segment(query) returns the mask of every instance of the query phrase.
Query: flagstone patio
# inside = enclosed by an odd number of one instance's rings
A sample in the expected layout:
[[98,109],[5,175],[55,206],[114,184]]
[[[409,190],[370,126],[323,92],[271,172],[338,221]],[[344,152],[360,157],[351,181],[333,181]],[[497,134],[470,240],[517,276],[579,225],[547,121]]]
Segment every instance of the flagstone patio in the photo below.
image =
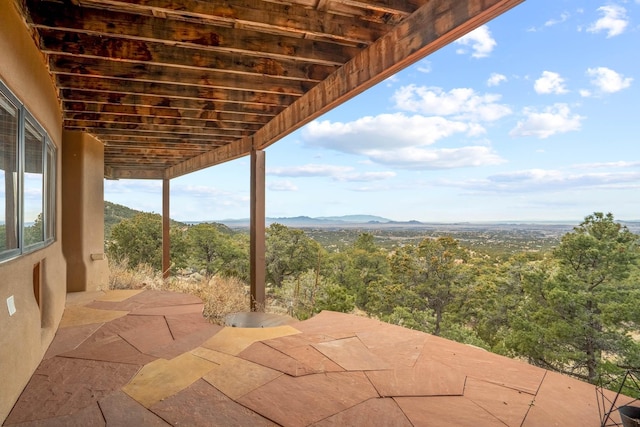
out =
[[[203,303],[195,296],[161,291],[122,291],[69,294],[65,313],[55,339],[4,424],[10,426],[314,426],[601,426],[600,415],[594,386],[477,348],[363,317],[325,311],[307,321],[279,325],[274,316],[268,317],[266,328],[223,327],[210,324],[202,316]],[[610,422],[620,423],[616,412]]]

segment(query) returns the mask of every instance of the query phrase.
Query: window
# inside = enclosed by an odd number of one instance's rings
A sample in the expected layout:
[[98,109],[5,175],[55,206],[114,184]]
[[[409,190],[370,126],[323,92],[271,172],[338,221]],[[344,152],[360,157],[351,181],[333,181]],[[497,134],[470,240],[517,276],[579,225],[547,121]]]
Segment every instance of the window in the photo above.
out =
[[55,239],[55,180],[56,150],[46,132],[12,93],[0,81],[0,260],[7,259],[42,247]]

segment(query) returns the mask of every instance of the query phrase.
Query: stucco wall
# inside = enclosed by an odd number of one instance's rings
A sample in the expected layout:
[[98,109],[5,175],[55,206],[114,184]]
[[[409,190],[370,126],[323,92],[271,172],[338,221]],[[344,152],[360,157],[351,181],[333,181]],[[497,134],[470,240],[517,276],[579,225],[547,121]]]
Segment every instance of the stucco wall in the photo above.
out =
[[[63,312],[66,293],[66,263],[62,253],[61,237],[61,186],[57,185],[57,241],[45,248],[17,258],[0,263],[0,380],[0,425],[6,417],[52,340]],[[61,140],[62,117],[56,93],[42,55],[36,48],[20,16],[15,9],[12,1],[2,0],[0,4],[0,51],[2,55],[0,62],[0,78],[23,103],[45,129],[58,149],[58,184],[61,178]],[[40,263],[42,294],[42,318],[33,293],[33,270],[36,263]],[[14,296],[17,312],[9,317],[6,301],[9,296]]]
[[86,133],[63,131],[64,156],[62,160],[63,170],[62,174],[63,204],[63,249],[67,264],[67,280],[69,292],[98,290],[108,285],[108,266],[104,254],[104,197],[103,186],[104,148],[102,143]]

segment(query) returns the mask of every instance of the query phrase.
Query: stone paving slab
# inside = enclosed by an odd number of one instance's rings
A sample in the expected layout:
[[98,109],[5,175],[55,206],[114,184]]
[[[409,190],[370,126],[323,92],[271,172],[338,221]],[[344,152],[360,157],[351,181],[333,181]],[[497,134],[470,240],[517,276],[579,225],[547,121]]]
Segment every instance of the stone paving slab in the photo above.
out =
[[204,343],[202,346],[214,350],[220,351],[229,354],[234,355],[238,354],[255,342],[283,336],[296,334],[300,331],[288,325],[269,328],[241,328],[227,327],[222,330]]
[[208,324],[208,327],[200,328],[189,334],[176,336],[174,341],[164,346],[154,348],[147,353],[158,358],[172,359],[182,354],[190,351],[202,345],[202,344],[224,328],[218,325]]
[[256,342],[239,354],[238,356],[244,359],[282,372],[294,377],[320,373],[329,372],[342,371],[343,369],[329,360],[325,358],[329,363],[324,362],[308,365],[304,362],[271,347],[261,342]]
[[466,376],[460,372],[436,361],[429,363],[424,363],[416,367],[390,370],[378,370],[365,373],[376,388],[379,394],[384,397],[417,396],[462,396],[465,392],[465,386]]
[[285,375],[279,377],[260,388],[240,398],[238,402],[250,409],[284,426],[305,426],[341,412],[367,400],[379,396],[363,372],[339,372],[309,375],[295,378]]
[[153,412],[175,426],[202,427],[211,427],[215,426],[226,427],[244,427],[270,427],[278,425],[237,403],[203,380],[199,380],[180,392],[163,400],[150,408]]
[[89,426],[94,427],[103,427],[106,425],[101,411],[97,403],[78,410],[68,415],[32,421],[16,424],[3,424],[6,425],[10,425],[13,427],[85,427]]
[[63,328],[73,326],[78,326],[90,324],[109,322],[113,320],[127,315],[129,311],[108,310],[96,309],[83,306],[75,306],[66,308],[60,323],[59,328]]
[[214,368],[216,364],[190,353],[185,353],[171,360],[158,359],[144,366],[136,375],[122,390],[141,404],[148,408],[160,401],[184,389],[199,379]]
[[93,335],[93,333],[104,325],[103,323],[94,323],[96,324],[91,324],[72,327],[61,328],[57,330],[55,337],[45,354],[44,359],[47,359],[72,350],[76,348]]
[[312,427],[327,427],[338,426],[361,427],[412,427],[411,423],[393,399],[385,398],[373,398],[352,407],[316,423],[312,424]]
[[[213,369],[203,376],[203,379],[232,399],[237,399],[273,380],[284,373],[251,362],[240,358],[204,348],[199,348],[191,352],[191,353],[217,364]],[[234,372],[234,375],[229,375],[230,372]]]
[[174,339],[166,321],[164,316],[152,316],[142,326],[124,331],[119,333],[119,336],[142,353],[150,354],[154,349],[166,346],[173,343]]
[[222,327],[217,325],[213,325],[203,317],[202,312],[195,313],[184,313],[180,314],[164,315],[167,324],[174,339],[179,340],[196,332],[202,331],[204,329],[215,329],[218,331],[222,329]]
[[123,289],[121,290],[111,290],[105,293],[100,297],[95,299],[95,301],[120,302],[124,301],[144,291],[141,289],[136,290],[128,289]]
[[380,331],[368,331],[356,334],[360,340],[370,351],[389,363],[392,367],[413,367],[419,358],[428,339],[428,335],[415,331],[404,332],[398,333],[397,329],[389,329],[388,333],[380,333]]
[[121,388],[135,375],[140,366],[60,357],[53,357],[42,362],[36,371],[11,412],[5,421],[8,425],[23,422],[69,415],[95,403],[101,398]]
[[[593,420],[599,418],[599,414],[595,391],[593,386],[554,372],[547,372],[525,421],[522,426],[526,427],[545,426],[551,427],[572,425],[581,426],[593,425]],[[617,411],[612,414],[614,422],[621,422]],[[592,393],[593,399],[585,400],[584,396]]]
[[534,403],[534,396],[523,392],[472,378],[467,378],[463,395],[480,407],[500,420],[509,427],[520,427],[528,412]]
[[[503,422],[474,403],[474,402],[463,396],[446,397],[399,397],[394,399],[398,404],[401,409],[407,416],[414,426],[443,427],[506,427]],[[580,427],[577,425],[573,424],[574,427]],[[545,427],[543,424],[538,427]]]
[[198,303],[196,304],[185,304],[174,306],[150,307],[143,307],[132,310],[131,313],[133,315],[175,315],[193,313],[199,313],[201,316],[204,308],[204,303]]
[[322,343],[313,344],[313,347],[346,370],[360,371],[364,370],[368,371],[377,370],[386,370],[391,368],[390,364],[373,353],[356,337],[340,339]]
[[[122,391],[118,391],[99,400],[99,406],[107,426],[121,426],[162,427],[171,427],[168,423],[130,397]],[[92,424],[84,424],[89,427]]]
[[495,354],[479,348],[467,345],[463,345],[435,336],[431,336],[426,343],[421,356],[417,363],[421,363],[421,359],[430,360],[436,360],[458,370],[468,376],[525,392],[531,394],[535,394],[540,386],[545,374],[546,370],[519,361]]

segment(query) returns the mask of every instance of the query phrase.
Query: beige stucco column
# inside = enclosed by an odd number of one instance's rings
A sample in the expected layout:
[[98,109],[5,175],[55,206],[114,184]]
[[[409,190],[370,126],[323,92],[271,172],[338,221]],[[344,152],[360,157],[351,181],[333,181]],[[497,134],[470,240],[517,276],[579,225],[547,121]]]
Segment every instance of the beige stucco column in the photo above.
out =
[[266,248],[265,239],[265,151],[252,149],[251,154],[251,174],[250,197],[250,280],[251,302],[251,311],[264,311],[265,307],[265,285],[266,275],[265,252]]
[[63,131],[62,172],[62,239],[63,253],[67,262],[67,291],[71,292],[97,290],[108,286],[108,265],[104,251],[104,148],[102,143],[88,134],[81,132]]

